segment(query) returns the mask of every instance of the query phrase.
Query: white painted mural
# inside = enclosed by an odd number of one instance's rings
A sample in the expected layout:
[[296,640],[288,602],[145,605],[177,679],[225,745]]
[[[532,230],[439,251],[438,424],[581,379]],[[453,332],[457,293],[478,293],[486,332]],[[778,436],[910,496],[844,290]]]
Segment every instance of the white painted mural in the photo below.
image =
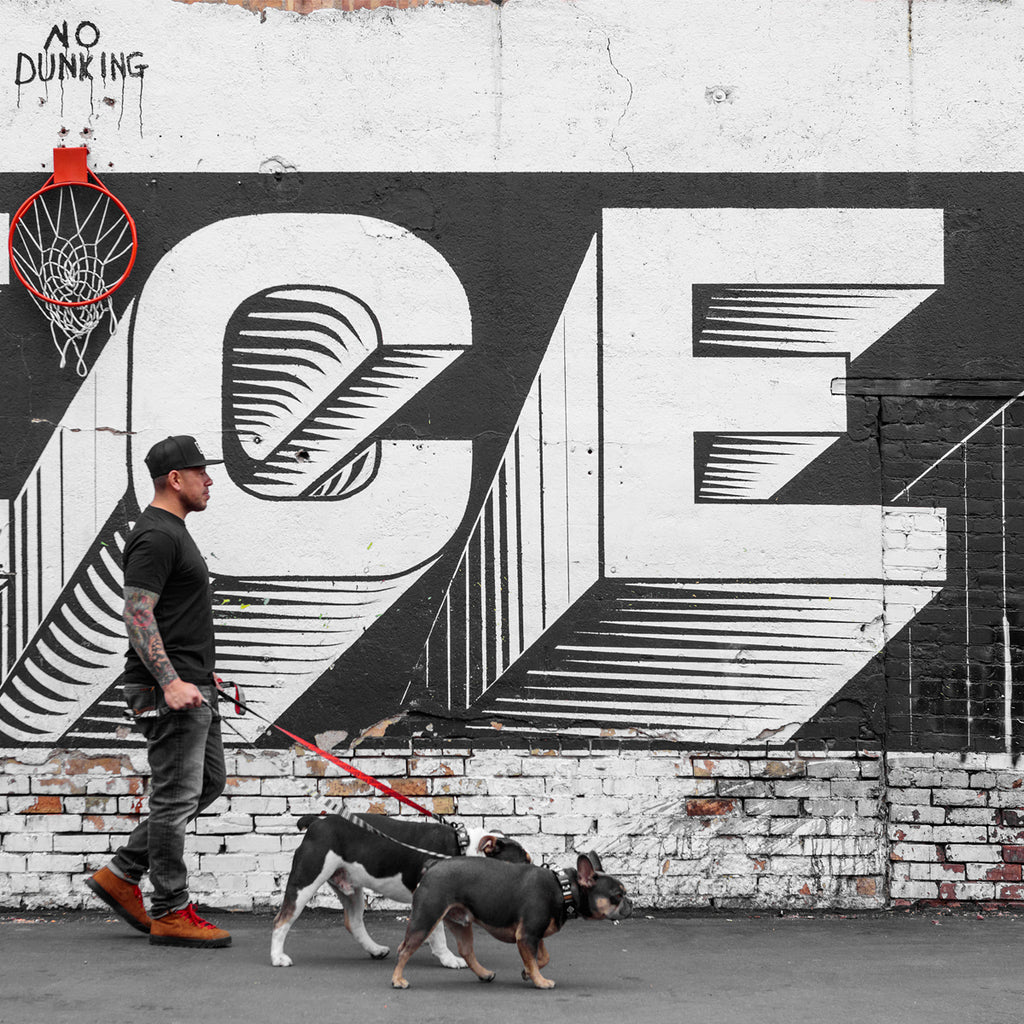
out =
[[[504,4],[310,14],[153,0],[127,6],[72,0],[2,4],[8,95],[1,123],[0,217],[9,220],[51,171],[51,150],[87,146],[89,164],[138,224],[138,260],[102,318],[70,349],[4,265],[6,392],[0,556],[0,734],[5,745],[133,743],[119,718],[121,547],[150,490],[141,458],[157,438],[188,431],[219,459],[209,512],[189,523],[211,569],[221,675],[244,684],[262,715],[306,730],[354,737],[377,722],[405,716],[469,738],[550,737],[729,746],[878,735],[876,705],[922,734],[942,722],[1013,747],[1013,507],[1002,509],[1002,582],[978,578],[976,501],[994,501],[969,480],[995,466],[990,449],[966,446],[992,410],[898,409],[898,401],[948,397],[941,381],[969,380],[956,395],[1002,400],[986,359],[1014,379],[1015,351],[1000,331],[967,329],[991,297],[987,264],[1010,243],[987,236],[985,257],[971,260],[956,240],[992,221],[1002,190],[972,173],[1013,167],[1011,143],[969,144],[926,83],[945,68],[964,8],[935,4],[908,22],[899,3],[745,3],[745,18],[724,18],[714,3],[517,0]],[[933,639],[956,621],[958,692],[941,688]],[[964,478],[950,492],[930,470],[963,443]],[[1022,16],[1010,4],[977,15],[987,34],[1009,32]],[[248,718],[231,742],[268,741],[265,724]],[[1001,671],[972,677],[972,643]],[[981,82],[1006,64],[1001,50],[976,67]],[[910,417],[922,427],[909,449],[899,433]],[[75,217],[73,234],[89,235],[89,217]]]

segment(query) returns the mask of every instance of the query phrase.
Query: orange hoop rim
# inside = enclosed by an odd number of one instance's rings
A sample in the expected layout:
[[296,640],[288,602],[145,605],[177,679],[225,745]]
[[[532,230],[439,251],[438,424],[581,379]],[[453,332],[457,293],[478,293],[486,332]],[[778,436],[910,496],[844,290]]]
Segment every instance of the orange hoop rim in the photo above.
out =
[[[111,296],[125,281],[133,268],[138,248],[137,232],[134,220],[122,202],[96,178],[95,182],[83,181],[53,183],[52,175],[48,182],[24,201],[12,219],[8,239],[8,248],[9,260],[17,278],[26,289],[37,298],[52,305],[67,307],[80,307],[98,303]],[[107,196],[124,216],[130,228],[132,240],[131,252],[127,267],[116,281],[102,294],[88,299],[73,301],[59,300],[46,296],[26,280],[19,267],[13,251],[13,244],[15,231],[23,216],[37,199],[46,193],[62,188],[71,186],[86,187]]]

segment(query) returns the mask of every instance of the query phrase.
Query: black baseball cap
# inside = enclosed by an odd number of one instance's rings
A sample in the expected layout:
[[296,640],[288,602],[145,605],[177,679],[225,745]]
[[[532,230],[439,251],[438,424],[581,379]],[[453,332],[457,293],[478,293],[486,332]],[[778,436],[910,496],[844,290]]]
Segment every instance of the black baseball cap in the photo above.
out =
[[153,479],[165,475],[171,471],[223,463],[223,459],[209,459],[202,450],[195,438],[189,435],[176,435],[157,442],[150,450],[145,458],[145,462]]

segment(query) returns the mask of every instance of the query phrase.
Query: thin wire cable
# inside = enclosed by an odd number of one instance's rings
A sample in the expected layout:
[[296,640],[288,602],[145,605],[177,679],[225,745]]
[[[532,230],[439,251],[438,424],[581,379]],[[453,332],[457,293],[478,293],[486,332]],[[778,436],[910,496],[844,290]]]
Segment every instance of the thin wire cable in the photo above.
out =
[[970,602],[969,579],[969,546],[968,523],[968,468],[967,447],[966,441],[962,443],[963,457],[963,505],[964,523],[963,528],[964,570],[965,620],[965,667],[966,701],[967,746],[970,750],[972,738],[972,706],[970,652]]
[[1012,657],[1008,616],[1007,573],[1006,461],[1005,457],[1006,445],[1005,435],[1006,427],[1004,411],[1001,417],[1000,448],[1001,458],[1001,544],[1002,566],[1002,625],[1004,688],[1004,737],[1006,754],[1013,756],[1012,706],[1013,687],[1012,664]]
[[954,445],[902,490],[890,500],[895,501],[904,496],[909,494],[910,489],[950,456],[962,445],[964,445],[982,429],[1013,404],[1024,397],[1024,390],[1006,402],[968,434]]

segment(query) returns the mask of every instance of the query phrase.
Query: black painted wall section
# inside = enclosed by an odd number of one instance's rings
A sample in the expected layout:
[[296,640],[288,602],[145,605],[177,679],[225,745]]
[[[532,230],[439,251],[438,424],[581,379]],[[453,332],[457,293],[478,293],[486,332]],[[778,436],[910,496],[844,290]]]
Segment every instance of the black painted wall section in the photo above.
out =
[[[473,348],[380,429],[382,440],[431,436],[474,440],[474,480],[465,520],[442,560],[287,711],[278,723],[304,736],[336,728],[355,733],[402,709],[405,694],[419,715],[434,716],[440,733],[457,737],[485,708],[462,715],[444,710],[423,686],[421,653],[437,607],[491,481],[604,208],[624,207],[843,207],[942,208],[945,212],[945,285],[850,366],[849,377],[868,384],[848,398],[849,434],[774,497],[776,502],[893,504],[893,496],[939,459],[939,464],[912,489],[913,503],[944,505],[948,514],[948,578],[942,593],[797,734],[799,740],[835,744],[878,743],[890,749],[1005,750],[1003,613],[1011,633],[1012,673],[1019,676],[1024,626],[1021,532],[1024,527],[1024,409],[1013,403],[955,454],[942,458],[1024,388],[1020,327],[1024,314],[1024,175],[613,175],[297,174],[270,175],[104,175],[104,181],[135,215],[141,247],[134,272],[119,297],[120,307],[139,292],[156,263],[183,238],[218,219],[279,211],[365,214],[401,225],[433,245],[455,270],[467,292],[473,319]],[[4,401],[0,409],[0,497],[14,498],[81,382],[71,366],[59,371],[47,325],[19,285],[0,291],[5,316],[0,341]],[[12,211],[43,182],[37,175],[1,175],[0,210]],[[1012,704],[1014,752],[1023,746],[1024,686]],[[348,698],[341,708],[333,696],[343,678]],[[92,364],[101,342],[94,340],[86,361]],[[520,684],[512,677],[498,684],[507,690]]]

